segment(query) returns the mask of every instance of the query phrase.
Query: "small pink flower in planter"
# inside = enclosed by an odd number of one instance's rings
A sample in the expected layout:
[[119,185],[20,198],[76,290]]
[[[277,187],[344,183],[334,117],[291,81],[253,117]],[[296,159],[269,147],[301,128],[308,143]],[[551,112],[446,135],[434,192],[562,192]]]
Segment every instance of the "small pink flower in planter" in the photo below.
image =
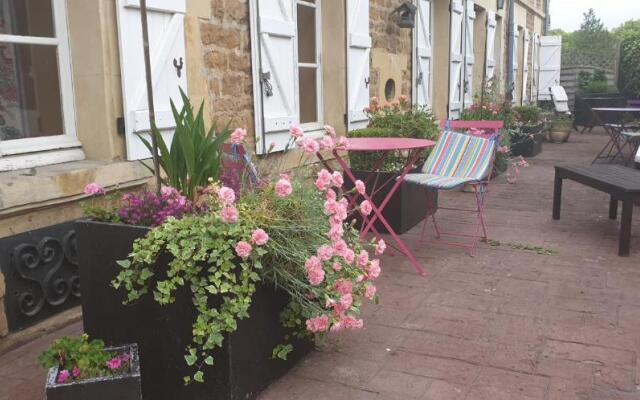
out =
[[107,367],[112,370],[114,370],[119,369],[122,365],[122,361],[119,357],[115,357],[106,362]]
[[368,286],[365,291],[365,297],[366,297],[371,300],[373,299],[377,291],[377,289],[375,286],[371,285],[372,286]]
[[239,216],[238,210],[233,206],[227,206],[222,209],[220,213],[220,217],[224,223],[233,223],[237,221]]
[[321,191],[323,191],[327,189],[331,186],[332,181],[332,177],[331,173],[327,170],[326,169],[322,169],[317,175],[317,179],[315,183],[317,189]]
[[353,288],[353,286],[352,282],[346,279],[340,279],[335,282],[334,286],[337,292],[341,294],[341,295],[345,295],[351,293]]
[[245,241],[241,241],[236,244],[235,249],[237,255],[243,259],[247,259],[250,255],[252,250],[252,246],[247,242]]
[[76,365],[72,370],[72,375],[74,378],[78,378],[80,375],[81,371]]
[[364,183],[360,180],[356,180],[355,185],[355,187],[356,189],[359,194],[363,194],[366,192],[366,188]]
[[322,261],[326,261],[330,260],[333,256],[334,252],[334,250],[331,246],[327,245],[322,245],[317,251],[317,257],[321,259]]
[[327,135],[322,138],[319,143],[320,147],[320,149],[326,150],[330,150],[334,148],[335,144],[332,138],[332,137]]
[[230,136],[230,140],[232,144],[240,144],[244,141],[247,134],[246,130],[241,128],[237,128]]
[[332,180],[333,184],[337,187],[342,187],[343,183],[344,183],[343,178],[341,173],[337,171],[335,171],[332,175]]
[[348,249],[345,250],[343,257],[346,263],[350,265],[354,262],[355,258],[355,254],[353,250],[348,248]]
[[290,128],[290,135],[296,138],[300,138],[304,135],[304,131],[299,126],[295,125],[291,125]]
[[379,260],[375,259],[371,261],[371,263],[365,269],[367,277],[367,279],[371,280],[373,279],[377,279],[381,272],[380,264]]
[[275,186],[275,189],[277,196],[283,198],[289,196],[292,192],[292,186],[289,179],[288,175],[284,174],[281,174],[280,177]]
[[266,244],[268,242],[269,238],[268,234],[262,229],[257,229],[253,231],[252,236],[252,242],[257,245],[262,246]]
[[369,201],[368,200],[364,200],[360,205],[360,211],[362,215],[366,216],[370,215],[372,211],[372,207]]
[[56,382],[59,384],[64,384],[69,377],[70,377],[70,374],[68,370],[65,369],[60,371],[59,372]]
[[341,266],[340,262],[335,262],[332,264],[332,268],[336,271],[340,271],[342,268],[342,264]]
[[334,137],[336,136],[336,132],[334,128],[333,127],[329,125],[326,125],[323,127],[325,131],[330,137]]
[[307,277],[311,285],[316,286],[323,282],[324,280],[325,274],[324,269],[320,267],[320,268],[307,269]]
[[84,189],[84,193],[90,195],[100,195],[105,194],[105,191],[103,187],[98,184],[94,182],[86,185]]
[[218,196],[223,205],[230,205],[234,203],[236,198],[235,193],[236,192],[232,189],[224,186],[218,190]]
[[338,139],[338,140],[335,146],[336,149],[340,149],[345,150],[348,148],[348,140],[346,137],[342,136]]
[[369,262],[369,254],[366,250],[362,250],[358,256],[357,259],[357,265],[360,267],[364,268]]
[[312,318],[306,321],[307,330],[314,333],[319,332],[323,332],[327,330],[329,326],[329,320],[328,316],[324,315],[318,317]]
[[130,361],[131,357],[130,353],[124,353],[120,355],[120,359],[125,363]]
[[385,252],[386,248],[386,244],[384,240],[382,239],[380,239],[377,244],[376,247],[375,253],[378,255],[381,255]]
[[306,153],[310,154],[314,154],[318,152],[320,148],[320,147],[319,143],[315,140],[310,138],[305,138],[300,141],[300,146]]

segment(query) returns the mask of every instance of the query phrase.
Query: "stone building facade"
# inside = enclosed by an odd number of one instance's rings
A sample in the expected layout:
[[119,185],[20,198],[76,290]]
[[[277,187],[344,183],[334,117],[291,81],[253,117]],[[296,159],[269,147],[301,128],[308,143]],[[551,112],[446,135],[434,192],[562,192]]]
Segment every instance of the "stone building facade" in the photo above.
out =
[[[17,297],[29,293],[37,297],[49,288],[42,282],[19,286],[20,277],[12,267],[11,257],[15,249],[2,245],[12,240],[36,246],[41,239],[31,234],[39,229],[58,226],[81,217],[83,204],[89,200],[82,190],[87,183],[95,181],[109,189],[140,189],[149,182],[149,170],[130,158],[128,117],[131,113],[124,101],[128,88],[123,77],[137,64],[120,62],[137,51],[129,42],[118,37],[124,20],[123,3],[131,11],[137,8],[136,1],[93,0],[29,0],[23,13],[55,18],[65,13],[65,34],[44,41],[50,45],[68,47],[70,57],[60,62],[59,68],[69,65],[71,85],[60,89],[74,107],[73,143],[59,148],[28,144],[40,141],[25,141],[25,150],[9,151],[11,143],[0,139],[0,337],[20,336],[23,326],[35,326],[34,333],[45,317],[23,315],[19,325],[8,318],[21,312],[7,309],[7,304],[17,304]],[[308,15],[313,11],[315,29],[311,32],[306,24],[292,21],[293,33],[279,32],[277,37],[300,34],[293,42],[305,40],[305,46],[295,46],[294,55],[300,57],[313,42],[317,57],[311,62],[296,60],[294,87],[305,85],[308,91],[296,94],[295,108],[308,113],[308,93],[314,93],[315,123],[308,124],[311,136],[324,124],[332,124],[341,135],[363,123],[351,124],[372,96],[391,102],[402,94],[417,100],[417,29],[424,28],[429,34],[429,74],[421,81],[429,84],[430,97],[428,106],[438,118],[447,118],[450,93],[451,18],[450,5],[456,1],[471,5],[476,14],[473,49],[477,61],[473,68],[473,90],[477,91],[482,80],[487,15],[491,12],[499,21],[496,35],[497,75],[503,78],[506,67],[506,10],[497,10],[495,0],[414,0],[429,14],[416,29],[399,28],[394,12],[405,0],[273,0],[281,3]],[[268,134],[265,123],[270,117],[262,111],[272,98],[264,94],[265,71],[262,37],[268,33],[258,31],[258,13],[265,12],[265,23],[278,16],[260,8],[268,2],[261,0],[176,0],[173,12],[183,23],[179,39],[184,38],[185,81],[193,104],[204,102],[205,118],[247,128],[259,154],[261,143],[279,138],[278,133]],[[542,33],[544,17],[543,2],[515,0],[515,21],[520,28]],[[299,80],[298,69],[315,68],[316,87],[309,86],[308,76]],[[65,306],[45,304],[52,315]],[[294,150],[282,155],[287,161],[298,159]],[[353,87],[366,90],[364,98],[352,94]],[[49,2],[55,6],[56,14],[40,6]],[[351,76],[357,61],[366,67]],[[362,52],[353,60],[349,49]],[[73,252],[69,249],[66,255],[73,266]],[[368,21],[357,20],[357,15],[368,15]],[[12,46],[0,40],[0,46]],[[147,0],[153,9],[156,2]]]

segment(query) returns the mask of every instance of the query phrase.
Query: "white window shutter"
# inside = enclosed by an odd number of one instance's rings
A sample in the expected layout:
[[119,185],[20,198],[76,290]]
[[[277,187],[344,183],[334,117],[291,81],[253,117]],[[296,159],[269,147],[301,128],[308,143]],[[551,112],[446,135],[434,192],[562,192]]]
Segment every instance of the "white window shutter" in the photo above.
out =
[[[184,28],[184,17],[186,10],[186,0],[148,0],[148,19],[151,63],[156,123],[167,143],[171,142],[175,127],[175,123],[169,100],[173,100],[178,108],[182,107],[180,88],[187,92],[187,61],[185,53]],[[123,102],[128,160],[136,160],[152,157],[140,139],[138,134],[150,140],[149,108],[147,99],[146,80],[143,53],[142,32],[139,0],[118,0],[117,14],[121,72],[123,91]]]
[[485,53],[486,59],[486,67],[485,76],[487,82],[491,82],[495,75],[496,66],[495,51],[495,40],[497,24],[496,13],[493,11],[488,11],[486,35],[486,49]]
[[464,91],[464,108],[467,108],[471,106],[473,102],[473,69],[475,61],[474,50],[474,26],[476,15],[474,8],[474,2],[471,0],[467,0],[466,4],[465,21],[465,42],[464,46],[465,50],[465,69],[464,76],[465,80],[463,85]]
[[540,54],[540,74],[538,90],[538,100],[551,100],[550,91],[551,86],[560,85],[562,39],[560,36],[542,36],[540,39],[540,46],[539,50]]
[[349,131],[366,127],[368,123],[368,118],[364,110],[369,104],[370,60],[370,54],[372,42],[369,30],[369,0],[347,0],[346,4],[347,22],[347,76],[348,80],[347,94],[348,102],[347,123]]
[[513,47],[513,54],[512,63],[511,67],[513,72],[513,85],[511,89],[512,91],[512,103],[515,104],[517,95],[517,84],[518,62],[518,41],[519,35],[518,30],[515,24],[511,27],[513,32],[511,38],[512,43]]
[[531,67],[532,71],[531,86],[531,101],[535,103],[538,101],[538,92],[539,74],[540,70],[539,61],[540,35],[533,32],[532,39],[532,54]]
[[279,151],[284,150],[289,140],[289,127],[299,123],[297,85],[298,80],[296,30],[297,32],[295,0],[289,0],[257,1],[257,11],[260,54],[260,68],[253,71],[259,74],[258,79],[260,83],[261,95],[263,127],[262,143],[263,149],[262,153],[273,145],[272,151]]
[[464,10],[462,0],[452,0],[451,7],[450,55],[449,92],[449,119],[456,119],[460,118],[464,93],[463,82],[464,62],[464,39],[463,35],[464,19]]
[[523,105],[529,102],[527,89],[527,85],[529,77],[529,44],[530,42],[529,33],[525,28],[523,31],[523,72],[521,102]]
[[416,26],[414,30],[414,58],[415,62],[414,73],[414,81],[413,100],[416,105],[431,109],[432,105],[431,97],[432,93],[432,27],[431,23],[432,19],[432,4],[431,0],[417,0],[417,4]]

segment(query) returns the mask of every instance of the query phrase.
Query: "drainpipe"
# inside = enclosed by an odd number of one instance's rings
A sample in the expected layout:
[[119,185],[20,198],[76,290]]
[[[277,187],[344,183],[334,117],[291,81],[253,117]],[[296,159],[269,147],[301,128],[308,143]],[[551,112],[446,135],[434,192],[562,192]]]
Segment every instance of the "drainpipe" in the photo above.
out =
[[544,4],[545,6],[544,10],[545,14],[545,20],[544,27],[543,31],[544,35],[548,35],[548,33],[550,25],[550,17],[549,13],[550,5],[550,0],[545,0]]
[[514,39],[515,15],[515,0],[509,0],[508,18],[507,43],[508,48],[507,63],[507,92],[505,98],[511,104],[513,99],[515,84],[515,78],[512,66],[515,59],[513,37]]

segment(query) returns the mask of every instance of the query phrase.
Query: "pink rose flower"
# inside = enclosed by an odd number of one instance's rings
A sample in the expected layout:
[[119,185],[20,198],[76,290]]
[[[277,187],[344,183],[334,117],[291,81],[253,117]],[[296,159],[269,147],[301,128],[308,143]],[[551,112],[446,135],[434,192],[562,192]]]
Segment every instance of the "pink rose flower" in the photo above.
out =
[[332,264],[332,268],[336,271],[340,271],[342,269],[342,265],[338,262],[337,261]]
[[252,246],[247,242],[245,241],[241,241],[236,244],[235,249],[236,254],[243,259],[247,259],[250,255],[252,250]]
[[355,185],[355,187],[356,189],[359,194],[363,194],[366,192],[366,188],[364,183],[360,180],[356,180]]
[[338,203],[334,200],[326,200],[324,204],[324,209],[325,213],[331,215],[335,214],[338,208]]
[[380,239],[377,244],[376,247],[375,252],[377,255],[381,255],[385,252],[386,248],[386,244],[384,240],[382,239]]
[[373,259],[370,263],[365,269],[367,279],[371,280],[376,279],[378,278],[381,272],[380,263],[378,259]]
[[335,146],[336,149],[346,150],[348,147],[348,140],[346,137],[342,136],[340,136]]
[[365,200],[361,202],[360,207],[360,211],[362,215],[366,216],[370,215],[372,211],[372,207],[369,201],[367,200]]
[[334,307],[335,311],[339,314],[341,314],[348,310],[352,305],[353,301],[353,297],[351,293],[347,293],[347,294],[342,295],[337,303]]
[[305,267],[308,271],[314,269],[318,269],[322,268],[322,266],[320,258],[316,256],[310,256],[305,262]]
[[334,253],[338,255],[343,256],[348,248],[348,246],[346,242],[342,239],[336,241],[334,241],[333,244]]
[[122,361],[119,357],[115,357],[106,362],[107,367],[112,370],[114,370],[119,369],[122,365]]
[[347,329],[361,329],[363,326],[363,320],[361,319],[356,319],[355,317],[351,316],[345,316],[342,320],[342,322]]
[[72,370],[72,376],[75,378],[79,377],[81,372],[81,371],[76,365]]
[[306,321],[307,330],[313,333],[324,332],[329,328],[329,319],[327,315],[323,315],[318,317],[312,318]]
[[317,153],[320,149],[320,145],[319,144],[316,140],[310,138],[307,138],[303,139],[300,146],[305,152],[309,154],[313,154]]
[[241,128],[236,128],[230,137],[230,140],[232,144],[240,144],[244,141],[247,134],[246,130]]
[[332,242],[335,242],[339,240],[343,237],[344,231],[342,224],[338,223],[332,225],[328,235]]
[[219,199],[223,205],[230,205],[234,203],[236,198],[234,190],[228,187],[223,186],[219,189],[218,194]]
[[357,259],[357,265],[360,267],[364,268],[368,264],[369,260],[369,255],[367,251],[366,250],[362,250],[358,256]]
[[268,234],[262,229],[257,229],[253,231],[252,236],[252,242],[257,245],[259,246],[263,246],[264,245],[268,242],[269,238]]
[[90,183],[86,185],[84,189],[84,193],[90,195],[100,195],[105,194],[105,191],[103,187],[98,184],[94,182],[95,183]]
[[338,171],[335,171],[332,175],[332,180],[333,184],[337,187],[342,187],[342,186],[344,182],[342,174]]
[[320,267],[321,268],[317,268],[309,269],[307,272],[307,277],[311,285],[316,286],[323,282],[325,274],[325,273],[324,269]]
[[292,137],[293,136],[295,138],[301,138],[304,134],[304,132],[301,127],[300,127],[296,125],[291,125],[289,130]]
[[343,258],[347,264],[351,265],[354,262],[355,258],[355,254],[353,250],[351,249],[347,249],[344,253]]
[[281,174],[280,177],[275,186],[275,189],[277,196],[283,198],[289,196],[292,192],[292,186],[290,181],[288,175],[284,174]]
[[236,207],[232,205],[228,206],[226,206],[221,210],[220,215],[221,220],[225,223],[236,223],[239,217],[239,213]]
[[377,289],[375,286],[371,285],[369,287],[368,285],[365,291],[365,297],[371,300],[373,299],[377,291]]
[[346,279],[340,279],[335,282],[334,287],[339,294],[344,295],[348,294],[352,292],[353,286],[352,282]]
[[326,261],[330,260],[333,256],[334,251],[332,247],[328,245],[322,245],[317,251],[317,256],[320,260],[325,261]]
[[317,189],[321,191],[328,189],[331,184],[332,180],[332,176],[330,172],[326,169],[322,169],[317,175],[317,179],[315,183]]
[[326,200],[331,200],[335,201],[337,199],[337,195],[335,191],[332,189],[328,189],[326,192]]
[[60,371],[59,372],[56,382],[59,384],[64,384],[68,378],[69,378],[70,374],[68,370],[65,369]]
[[336,136],[336,132],[334,128],[333,127],[329,125],[326,125],[323,127],[326,133],[332,138]]
[[333,149],[333,148],[335,144],[331,136],[324,136],[320,141],[319,143],[320,149],[329,150]]

